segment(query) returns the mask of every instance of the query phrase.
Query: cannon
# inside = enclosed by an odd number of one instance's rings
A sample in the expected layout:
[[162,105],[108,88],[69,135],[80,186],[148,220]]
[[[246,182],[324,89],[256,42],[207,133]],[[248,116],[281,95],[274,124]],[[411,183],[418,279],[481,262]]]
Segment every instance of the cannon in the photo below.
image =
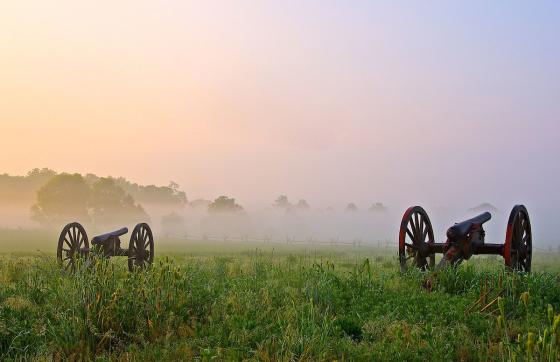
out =
[[471,219],[455,224],[448,229],[446,234],[447,240],[442,243],[435,242],[432,224],[425,210],[419,206],[414,206],[407,209],[404,214],[401,222],[399,236],[399,259],[401,271],[405,271],[412,267],[418,268],[422,270],[434,269],[435,253],[442,253],[443,257],[435,268],[435,272],[449,266],[454,266],[476,254],[502,255],[506,268],[513,271],[530,272],[532,253],[532,233],[529,215],[524,205],[515,205],[511,211],[508,222],[504,243],[486,243],[483,224],[491,219],[491,215],[488,211]]
[[57,258],[59,263],[65,270],[74,271],[76,267],[76,262],[78,258],[82,258],[87,259],[92,251],[98,251],[103,257],[124,256],[128,256],[128,267],[131,272],[136,268],[144,269],[152,264],[154,256],[154,238],[151,230],[148,224],[144,223],[137,224],[133,230],[129,243],[128,249],[121,248],[119,237],[129,232],[127,227],[111,232],[96,236],[91,239],[91,249],[86,231],[82,225],[76,222],[74,222],[65,226],[62,230],[58,241],[57,254]]

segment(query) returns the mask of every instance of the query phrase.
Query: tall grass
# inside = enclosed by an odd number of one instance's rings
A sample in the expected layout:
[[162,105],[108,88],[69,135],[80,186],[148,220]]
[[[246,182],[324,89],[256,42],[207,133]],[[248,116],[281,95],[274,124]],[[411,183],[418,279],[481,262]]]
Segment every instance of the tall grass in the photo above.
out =
[[[560,309],[559,274],[533,274],[529,276],[506,273],[493,265],[488,268],[468,265],[442,273],[433,292],[427,292],[420,287],[425,274],[415,271],[403,275],[398,272],[395,258],[384,256],[351,259],[342,255],[328,257],[305,254],[282,254],[257,252],[224,256],[205,256],[171,255],[159,259],[150,270],[128,273],[123,260],[96,259],[70,275],[63,275],[51,256],[35,257],[0,257],[0,360],[39,358],[61,360],[119,359],[130,360],[194,359],[207,360],[459,360],[500,359],[505,356],[504,348],[526,331],[538,332],[551,327],[547,308]],[[479,296],[482,277],[490,283],[502,282],[508,293],[504,297],[504,315],[508,324],[508,334],[496,322],[496,316],[479,313],[465,314],[465,309]],[[531,295],[526,305],[519,301],[523,291]],[[544,355],[534,352],[537,359]]]

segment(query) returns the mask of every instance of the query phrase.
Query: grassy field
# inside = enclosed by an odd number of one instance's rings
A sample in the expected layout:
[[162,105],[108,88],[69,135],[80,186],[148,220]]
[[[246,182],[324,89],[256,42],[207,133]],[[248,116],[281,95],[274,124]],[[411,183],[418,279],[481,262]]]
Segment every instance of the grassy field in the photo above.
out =
[[[360,247],[323,247],[252,244],[156,241],[156,262],[149,271],[128,273],[125,258],[95,261],[94,265],[80,268],[74,275],[63,275],[54,259],[56,234],[1,234],[0,246],[4,252],[0,257],[0,360],[113,360],[134,361],[179,360],[423,360],[540,360],[557,361],[560,330],[560,258],[557,254],[535,254],[533,263],[535,272],[529,275],[504,273],[501,258],[475,257],[457,269],[440,274],[431,293],[420,287],[427,275],[416,271],[403,274],[399,272],[395,250]],[[487,290],[491,290],[484,303],[471,307]],[[500,292],[501,298],[481,312]]]

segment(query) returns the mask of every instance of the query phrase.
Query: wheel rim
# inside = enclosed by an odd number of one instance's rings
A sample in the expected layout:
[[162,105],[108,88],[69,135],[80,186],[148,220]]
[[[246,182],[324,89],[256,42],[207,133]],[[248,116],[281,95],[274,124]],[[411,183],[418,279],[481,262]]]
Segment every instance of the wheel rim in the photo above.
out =
[[504,248],[504,258],[506,267],[511,270],[518,271],[530,272],[531,268],[532,252],[532,234],[530,221],[528,212],[523,205],[516,205],[512,210],[510,214],[506,236],[506,240]]
[[59,237],[57,252],[57,259],[60,266],[66,271],[71,272],[75,271],[78,258],[87,256],[89,249],[89,243],[86,231],[81,224],[74,222],[64,227]]
[[399,258],[401,269],[404,272],[413,266],[422,270],[434,267],[435,261],[435,254],[429,252],[429,245],[434,243],[434,236],[431,222],[425,210],[419,206],[415,206],[408,209],[404,214],[401,223],[399,237]]
[[150,228],[146,223],[136,225],[134,229],[129,243],[128,264],[129,270],[132,271],[136,268],[144,269],[145,268],[152,264],[154,255],[154,241],[152,232]]

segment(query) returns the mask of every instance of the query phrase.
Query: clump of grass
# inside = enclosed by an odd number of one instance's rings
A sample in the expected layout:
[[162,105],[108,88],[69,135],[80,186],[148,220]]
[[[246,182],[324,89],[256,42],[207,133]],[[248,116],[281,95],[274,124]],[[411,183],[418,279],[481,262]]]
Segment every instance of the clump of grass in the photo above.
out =
[[498,300],[499,310],[499,314],[496,320],[498,328],[503,334],[503,340],[502,345],[505,347],[501,349],[503,359],[514,361],[532,360],[545,361],[557,361],[560,356],[559,352],[560,340],[560,314],[555,314],[554,309],[551,304],[546,307],[547,321],[541,324],[540,328],[535,328],[534,324],[530,323],[531,315],[536,312],[531,309],[529,303],[530,298],[528,292],[521,293],[521,305],[525,308],[526,318],[526,323],[522,324],[522,328],[518,331],[515,339],[511,338],[512,328],[506,314],[506,307],[504,302],[501,298]]

